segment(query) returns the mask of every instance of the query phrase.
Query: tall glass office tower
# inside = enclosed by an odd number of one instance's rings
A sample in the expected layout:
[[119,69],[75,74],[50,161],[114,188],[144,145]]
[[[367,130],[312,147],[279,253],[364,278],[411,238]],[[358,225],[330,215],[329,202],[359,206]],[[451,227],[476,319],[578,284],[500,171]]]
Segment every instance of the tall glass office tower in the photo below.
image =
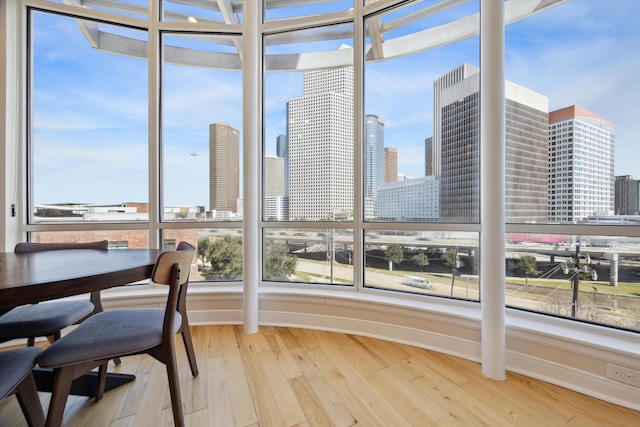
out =
[[277,157],[284,158],[284,196],[288,196],[289,192],[289,157],[288,140],[287,135],[281,133],[276,139],[276,149]]
[[364,128],[364,209],[365,219],[373,219],[378,217],[377,211],[378,189],[384,182],[384,123],[377,115],[365,115]]
[[[441,185],[441,220],[445,222],[479,222],[479,172],[480,116],[479,72],[475,72],[464,78],[463,70],[475,68],[463,65],[442,78],[453,75],[459,80],[453,80],[441,90],[434,94],[440,107],[438,114],[434,113],[434,145],[436,145],[436,134],[439,138]],[[505,218],[507,222],[542,222],[547,220],[548,140],[547,134],[548,122],[548,98],[509,81],[505,81],[506,114],[505,127],[506,152],[505,157]]]

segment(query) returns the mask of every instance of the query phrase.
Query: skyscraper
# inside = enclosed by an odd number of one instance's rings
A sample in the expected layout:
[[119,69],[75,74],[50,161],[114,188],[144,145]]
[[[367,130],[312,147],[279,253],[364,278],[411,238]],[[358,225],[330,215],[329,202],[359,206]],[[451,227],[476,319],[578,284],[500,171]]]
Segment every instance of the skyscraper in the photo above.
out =
[[209,154],[210,210],[237,212],[237,200],[239,196],[239,132],[234,128],[226,124],[220,123],[209,124]]
[[[440,110],[434,117],[434,147],[438,134],[441,157],[440,174],[441,220],[451,222],[479,222],[479,130],[480,122],[479,73],[475,72],[464,79],[452,82],[435,94]],[[547,134],[548,122],[548,99],[544,96],[505,80],[506,111],[505,132],[506,147],[505,166],[505,218],[507,222],[547,221],[548,142]],[[457,68],[456,78],[464,75],[463,70],[475,68],[465,65]]]
[[288,149],[288,140],[287,135],[283,134],[280,134],[276,139],[276,151],[277,157],[285,158],[287,157]]
[[636,180],[631,175],[615,176],[615,215],[638,215],[640,212],[640,181]]
[[264,165],[265,170],[264,172],[265,176],[264,183],[264,193],[265,197],[276,196],[284,196],[284,159],[280,157],[266,155]]
[[433,113],[434,117],[433,121],[432,162],[432,175],[441,175],[442,159],[441,149],[442,141],[442,129],[440,125],[442,121],[441,115],[442,111],[442,106],[441,95],[444,90],[468,78],[472,75],[479,73],[479,69],[469,64],[465,63],[442,76],[434,81],[434,100]]
[[385,178],[384,181],[385,183],[392,182],[396,182],[398,179],[398,152],[396,148],[386,147],[384,149],[384,174]]
[[284,195],[288,195],[289,191],[289,159],[288,138],[286,134],[282,134],[277,137],[276,142],[276,149],[277,157],[284,158]]
[[364,127],[364,213],[365,219],[372,219],[377,217],[377,209],[378,189],[384,182],[384,122],[377,115],[365,114]]
[[425,139],[425,176],[429,176],[434,175],[433,154],[433,137],[429,137]]
[[288,204],[285,195],[285,159],[280,157],[266,155],[264,163],[264,216],[266,220],[277,220],[279,221],[288,219]]
[[290,219],[325,219],[347,218],[353,209],[353,67],[326,69],[305,73],[303,80],[303,96],[289,100],[287,107],[287,131],[289,151],[289,207]]
[[576,223],[592,215],[612,215],[614,211],[614,124],[603,118],[576,105],[549,112],[549,221]]

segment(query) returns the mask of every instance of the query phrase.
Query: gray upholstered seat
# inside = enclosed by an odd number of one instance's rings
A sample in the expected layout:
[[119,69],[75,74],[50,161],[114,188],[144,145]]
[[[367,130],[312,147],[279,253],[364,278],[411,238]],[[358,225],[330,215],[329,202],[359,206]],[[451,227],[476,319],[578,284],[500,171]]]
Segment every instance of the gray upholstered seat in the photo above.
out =
[[88,301],[55,301],[43,303],[16,307],[0,317],[0,342],[21,338],[32,338],[50,336],[57,336],[61,330],[81,320],[91,314],[94,310],[94,305]]
[[[59,426],[62,422],[65,407],[72,381],[96,367],[100,367],[99,374],[99,389],[95,399],[100,400],[103,394],[108,360],[115,357],[143,353],[147,353],[166,365],[175,426],[184,426],[184,420],[175,350],[175,334],[181,331],[186,344],[193,375],[198,375],[193,348],[188,330],[188,325],[184,303],[191,265],[196,247],[181,241],[176,251],[168,251],[160,254],[154,268],[151,279],[154,283],[170,286],[165,309],[131,309],[113,310],[95,314],[82,323],[76,328],[45,349],[39,360],[40,366],[47,368],[53,368],[54,376],[52,395],[47,418],[47,426]],[[185,310],[183,315],[179,314],[181,310]]]
[[4,399],[8,396],[15,393],[27,421],[30,426],[43,426],[45,421],[44,415],[37,392],[35,382],[32,373],[33,367],[37,364],[37,360],[42,351],[39,347],[24,347],[0,352],[0,400]]
[[[75,329],[67,334],[64,338],[53,343],[41,357],[39,363],[43,368],[63,366],[80,363],[90,360],[110,359],[119,356],[140,353],[150,348],[160,345],[163,339],[163,321],[166,309],[158,308],[132,309],[113,310],[95,314],[83,322],[82,326]],[[177,312],[174,321],[174,334],[179,331],[181,320],[181,315]]]
[[[0,343],[14,339],[27,338],[29,345],[33,345],[36,337],[48,337],[51,342],[60,337],[61,330],[82,320],[94,312],[102,311],[99,292],[91,294],[91,301],[56,301],[38,304],[19,306],[0,316]],[[87,249],[108,250],[108,240],[74,243],[54,243],[22,242],[15,245],[14,253],[36,252],[56,250],[81,249]]]

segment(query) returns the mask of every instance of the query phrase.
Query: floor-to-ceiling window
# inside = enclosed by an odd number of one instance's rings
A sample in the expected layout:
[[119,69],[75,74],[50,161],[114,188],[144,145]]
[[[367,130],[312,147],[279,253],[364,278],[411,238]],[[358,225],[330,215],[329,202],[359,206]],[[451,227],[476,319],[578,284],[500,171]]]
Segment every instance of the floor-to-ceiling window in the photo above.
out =
[[507,306],[635,330],[640,327],[640,280],[638,274],[640,207],[638,200],[639,173],[635,159],[639,153],[637,116],[640,88],[635,77],[640,70],[640,33],[633,17],[640,11],[639,4],[633,1],[587,1],[574,0],[559,5],[548,11],[506,26],[505,92],[506,98],[506,219],[509,224],[506,244],[507,279],[506,300]]
[[[29,100],[29,127],[28,166],[29,178],[28,191],[30,202],[28,221],[33,224],[62,223],[89,221],[147,221],[146,217],[135,204],[148,204],[148,127],[147,58],[118,55],[94,47],[86,35],[95,34],[99,25],[92,21],[33,10],[30,15],[30,36],[31,40]],[[147,45],[147,32],[113,25],[104,25],[105,31],[125,37],[132,44]]]
[[[478,236],[480,182],[479,178],[480,100],[478,23],[469,17],[478,16],[480,2],[473,1],[461,3],[414,2],[372,11],[364,16],[364,124],[362,140],[363,176],[362,191],[364,230],[364,287],[378,289],[479,300]],[[457,37],[443,43],[440,34],[456,27]]]
[[[263,200],[264,242],[263,278],[269,281],[340,285],[353,285],[354,151],[354,110],[353,23],[328,25],[319,22],[315,27],[302,30],[292,30],[284,25],[280,31],[265,35],[264,116]],[[285,15],[294,10],[284,10]]]
[[[161,150],[161,220],[175,228],[164,228],[162,234],[164,243],[186,238],[198,248],[198,263],[199,279],[205,281],[224,281],[241,279],[243,270],[241,229],[238,225],[242,219],[241,181],[242,175],[242,71],[239,67],[237,47],[241,45],[241,38],[237,35],[202,33],[186,33],[162,32],[161,37],[162,51],[161,88],[161,115],[162,119]],[[177,10],[167,10],[164,17],[178,19]]]

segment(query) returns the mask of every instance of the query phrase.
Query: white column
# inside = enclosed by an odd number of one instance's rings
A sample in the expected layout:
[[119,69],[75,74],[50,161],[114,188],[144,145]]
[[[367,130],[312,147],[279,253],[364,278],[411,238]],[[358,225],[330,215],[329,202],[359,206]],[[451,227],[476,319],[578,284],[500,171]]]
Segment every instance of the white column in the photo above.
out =
[[481,127],[480,131],[481,221],[480,252],[482,322],[481,320],[482,372],[491,379],[502,380],[506,378],[505,369],[505,215],[504,211],[505,199],[504,193],[505,185],[505,87],[504,64],[504,1],[482,0],[480,8],[480,65],[481,71],[480,82],[480,105]]
[[258,284],[261,264],[260,225],[260,198],[259,186],[261,170],[260,149],[262,145],[260,141],[262,125],[260,100],[262,91],[261,76],[262,71],[261,32],[261,1],[244,1],[243,6],[244,21],[243,26],[243,145],[243,244],[244,268],[243,276],[244,284],[244,332],[248,334],[256,333],[258,329]]
[[25,215],[26,202],[24,197],[27,193],[21,176],[25,170],[22,166],[25,150],[22,149],[25,133],[20,125],[23,116],[20,112],[23,105],[23,89],[26,79],[20,70],[24,69],[24,61],[19,48],[23,7],[20,2],[6,1],[0,1],[0,163],[2,170],[0,177],[0,233],[4,238],[0,240],[0,252],[12,251],[15,244],[25,238],[20,226]]
[[[364,37],[365,31],[362,16],[363,2],[354,2],[354,17],[354,56],[353,60],[354,72],[354,144],[354,192],[353,197],[354,215],[353,224],[354,230],[361,230],[363,225],[363,215],[364,211],[363,196],[363,146],[364,86],[363,82],[364,68]],[[364,285],[364,273],[363,269],[364,245],[362,233],[354,233],[353,246],[353,258],[352,262],[354,282],[360,290]]]
[[160,37],[158,29],[158,23],[160,12],[160,6],[158,2],[150,2],[148,14],[149,27],[148,34],[148,86],[149,100],[148,107],[149,157],[149,247],[163,249],[159,234],[159,223],[163,207],[159,207],[160,193],[160,132],[160,71],[161,67],[160,60]]

